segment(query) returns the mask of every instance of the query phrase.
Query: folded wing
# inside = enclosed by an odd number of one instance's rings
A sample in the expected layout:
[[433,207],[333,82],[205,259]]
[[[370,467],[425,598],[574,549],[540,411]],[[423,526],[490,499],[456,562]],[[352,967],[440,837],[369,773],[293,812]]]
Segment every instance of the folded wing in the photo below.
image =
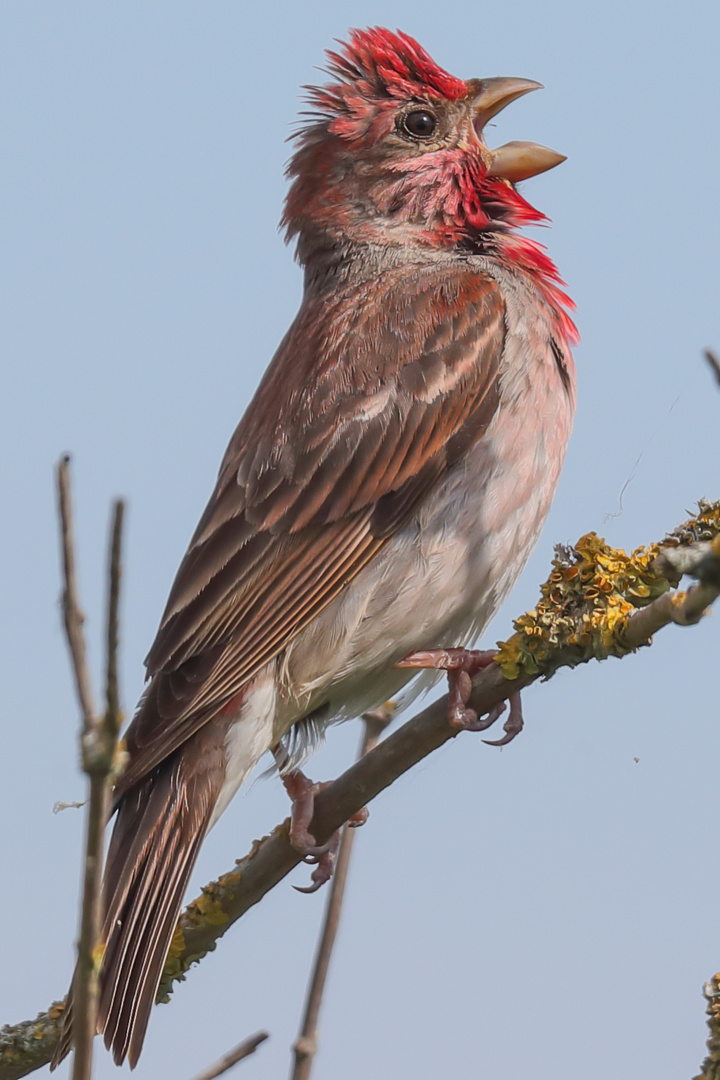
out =
[[215,489],[177,575],[157,637],[147,659],[150,684],[127,735],[131,762],[116,792],[120,796],[216,714],[336,596],[415,512],[432,486],[484,434],[497,408],[499,367],[505,338],[504,305],[495,283],[473,271],[417,272],[412,280],[398,272],[329,297],[306,300],[228,448]]

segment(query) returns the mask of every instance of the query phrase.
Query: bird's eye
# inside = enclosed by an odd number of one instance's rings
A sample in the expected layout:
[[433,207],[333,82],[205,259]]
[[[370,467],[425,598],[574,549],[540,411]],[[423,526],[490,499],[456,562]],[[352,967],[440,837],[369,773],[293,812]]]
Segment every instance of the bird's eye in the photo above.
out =
[[408,112],[404,115],[402,121],[402,126],[404,131],[411,136],[415,138],[426,139],[430,138],[435,133],[437,126],[437,119],[432,112],[427,109],[419,109]]

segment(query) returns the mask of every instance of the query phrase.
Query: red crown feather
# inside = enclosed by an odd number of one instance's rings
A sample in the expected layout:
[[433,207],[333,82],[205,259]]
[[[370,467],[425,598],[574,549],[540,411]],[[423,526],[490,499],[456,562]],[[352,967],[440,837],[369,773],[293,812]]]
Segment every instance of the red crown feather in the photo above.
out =
[[460,99],[467,93],[467,83],[443,70],[414,39],[401,32],[377,27],[364,30],[350,30],[348,42],[338,42],[341,52],[327,50],[328,72],[336,81],[320,87],[308,87],[308,100],[322,118],[330,121],[330,130],[345,137],[356,138],[366,134],[371,106],[373,111],[384,101],[391,105],[395,99],[430,98]]

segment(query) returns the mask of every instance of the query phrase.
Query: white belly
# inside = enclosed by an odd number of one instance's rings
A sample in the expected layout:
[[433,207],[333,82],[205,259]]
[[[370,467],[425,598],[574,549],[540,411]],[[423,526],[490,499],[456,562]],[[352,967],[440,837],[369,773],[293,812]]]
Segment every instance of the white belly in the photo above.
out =
[[536,294],[529,297],[513,278],[503,281],[507,310],[507,333],[502,368],[499,407],[486,433],[464,461],[445,478],[406,527],[387,544],[332,603],[317,616],[256,679],[227,738],[227,777],[214,817],[220,813],[260,756],[309,714],[315,713],[314,722],[294,729],[298,737],[291,746],[293,759],[299,759],[328,723],[355,716],[390,699],[414,677],[413,690],[428,686],[441,675],[394,668],[394,663],[416,649],[468,645],[481,634],[517,578],[537,540],[554,493],[571,427],[574,402],[567,390],[550,341],[554,330],[549,313]]
[[[283,659],[279,709],[283,725],[327,703],[328,719],[345,719],[381,703],[396,693],[414,674],[392,665],[415,649],[467,645],[481,634],[516,580],[535,544],[553,498],[571,428],[573,403],[567,393],[550,345],[551,325],[534,304],[535,319],[530,326],[525,322],[526,297],[508,297],[508,325],[500,406],[488,430],[461,465],[455,468],[425,503],[417,516],[289,646]],[[433,672],[423,679],[426,686],[436,676]]]

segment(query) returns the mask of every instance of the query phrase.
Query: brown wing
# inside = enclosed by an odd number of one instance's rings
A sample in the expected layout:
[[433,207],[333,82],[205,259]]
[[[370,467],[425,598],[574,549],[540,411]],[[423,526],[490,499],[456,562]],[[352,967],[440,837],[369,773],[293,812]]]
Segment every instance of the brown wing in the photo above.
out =
[[499,363],[504,342],[504,304],[495,283],[473,272],[454,269],[417,272],[413,278],[399,270],[326,297],[306,300],[230,443],[213,494],[179,570],[147,666],[152,680],[127,736],[131,760],[117,794],[121,794],[231,701],[248,681],[347,585],[417,508],[432,485],[484,432],[497,407]]

